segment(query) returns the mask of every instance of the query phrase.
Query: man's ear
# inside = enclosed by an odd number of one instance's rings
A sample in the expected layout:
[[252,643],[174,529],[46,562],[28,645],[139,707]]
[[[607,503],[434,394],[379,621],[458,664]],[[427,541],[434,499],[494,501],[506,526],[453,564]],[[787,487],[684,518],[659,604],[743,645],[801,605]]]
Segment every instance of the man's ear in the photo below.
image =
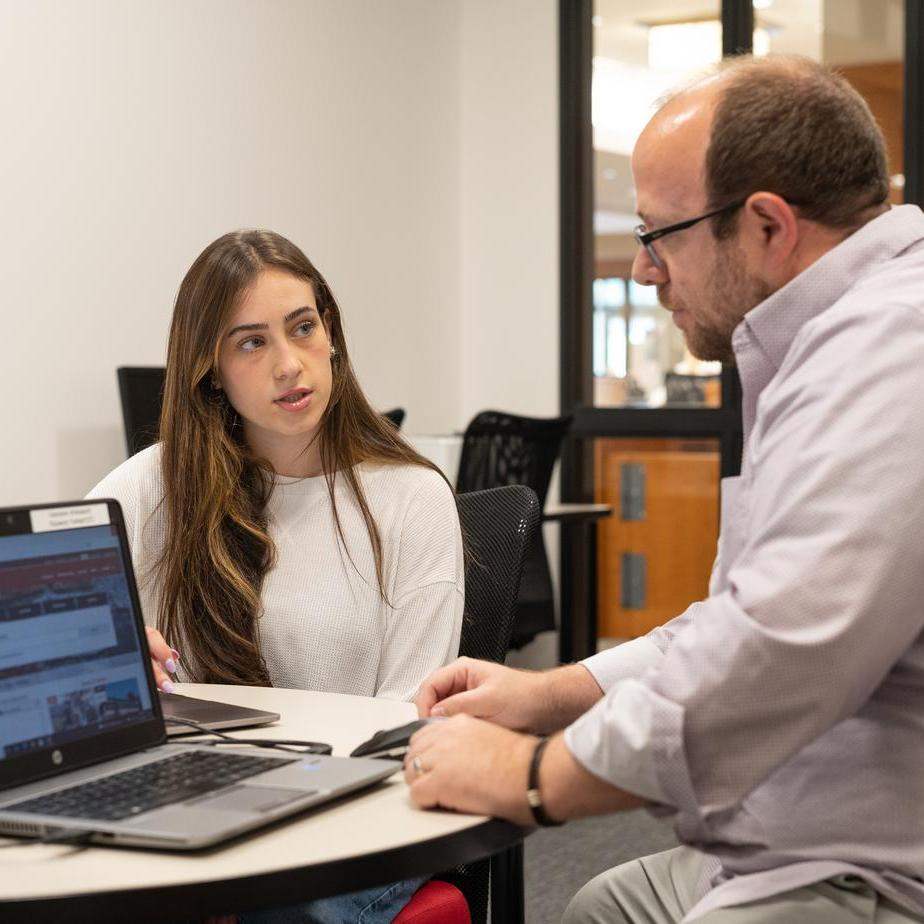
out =
[[777,194],[768,192],[758,192],[749,196],[743,208],[742,221],[743,240],[749,241],[750,249],[758,251],[758,259],[765,263],[768,269],[778,268],[789,261],[798,243],[799,231],[797,219],[792,206]]

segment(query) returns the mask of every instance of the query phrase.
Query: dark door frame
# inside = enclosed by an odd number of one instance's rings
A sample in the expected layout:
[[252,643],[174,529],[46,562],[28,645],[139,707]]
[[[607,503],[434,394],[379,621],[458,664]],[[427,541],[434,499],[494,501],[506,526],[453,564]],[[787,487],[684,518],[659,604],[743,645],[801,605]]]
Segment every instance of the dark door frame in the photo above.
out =
[[[571,500],[591,501],[593,491],[592,462],[586,440],[595,436],[706,436],[719,438],[722,476],[737,474],[741,460],[740,389],[735,369],[723,369],[721,409],[660,409],[594,408],[592,399],[591,314],[593,273],[593,161],[591,107],[593,0],[559,0],[560,250],[560,412],[575,414],[575,427],[562,455],[562,497]],[[726,54],[750,51],[754,14],[749,0],[722,0],[723,50]]]
[[[575,425],[563,448],[561,470],[561,498],[570,502],[591,502],[594,490],[592,438],[601,437],[710,437],[719,439],[722,477],[738,474],[742,451],[740,387],[735,369],[726,367],[722,374],[722,407],[683,409],[594,408],[593,403],[592,354],[593,214],[593,159],[591,109],[593,33],[593,0],[559,0],[560,256],[560,411],[574,415]],[[924,204],[924,68],[921,37],[924,26],[924,0],[905,0],[904,123],[905,203]],[[574,614],[595,610],[595,590],[583,576],[591,573],[588,546],[563,530],[561,549],[561,592],[571,603]],[[750,52],[754,21],[752,0],[722,0],[723,54]]]

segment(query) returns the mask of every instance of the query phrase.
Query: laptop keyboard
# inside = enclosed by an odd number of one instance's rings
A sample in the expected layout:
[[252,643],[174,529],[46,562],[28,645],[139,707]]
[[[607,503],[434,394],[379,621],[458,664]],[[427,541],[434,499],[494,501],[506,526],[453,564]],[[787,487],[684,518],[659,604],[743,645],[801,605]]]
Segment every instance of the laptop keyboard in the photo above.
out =
[[180,802],[215,791],[246,778],[297,761],[215,752],[191,751],[36,798],[6,806],[4,810],[35,814],[116,821],[136,816],[162,806]]

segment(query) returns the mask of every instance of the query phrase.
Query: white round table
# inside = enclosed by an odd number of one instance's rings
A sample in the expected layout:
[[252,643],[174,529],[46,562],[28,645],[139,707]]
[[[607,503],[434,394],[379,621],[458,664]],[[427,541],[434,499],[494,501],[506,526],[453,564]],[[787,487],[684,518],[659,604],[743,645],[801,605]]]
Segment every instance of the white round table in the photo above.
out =
[[[496,819],[417,809],[411,804],[400,771],[377,787],[247,835],[216,849],[186,854],[142,850],[33,844],[6,846],[11,841],[0,840],[0,919],[6,924],[19,921],[177,921],[212,914],[286,905],[415,876],[428,875],[485,857],[519,842],[526,831]],[[281,689],[189,684],[176,685],[179,693],[277,712],[283,717],[278,724],[233,732],[237,737],[286,738],[322,741],[332,744],[334,755],[343,756],[378,730],[406,723],[417,716],[411,704],[378,699]]]

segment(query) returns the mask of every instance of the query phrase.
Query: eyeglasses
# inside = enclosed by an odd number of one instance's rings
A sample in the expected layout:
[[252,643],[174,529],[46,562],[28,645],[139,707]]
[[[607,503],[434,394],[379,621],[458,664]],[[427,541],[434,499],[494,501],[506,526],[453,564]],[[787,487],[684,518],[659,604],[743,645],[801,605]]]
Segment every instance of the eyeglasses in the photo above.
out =
[[730,204],[697,217],[647,232],[644,223],[634,227],[634,236],[639,246],[644,247],[653,263],[658,269],[663,269],[664,265],[653,246],[653,242],[667,235],[687,229],[706,219],[741,208],[748,199],[741,199]]

